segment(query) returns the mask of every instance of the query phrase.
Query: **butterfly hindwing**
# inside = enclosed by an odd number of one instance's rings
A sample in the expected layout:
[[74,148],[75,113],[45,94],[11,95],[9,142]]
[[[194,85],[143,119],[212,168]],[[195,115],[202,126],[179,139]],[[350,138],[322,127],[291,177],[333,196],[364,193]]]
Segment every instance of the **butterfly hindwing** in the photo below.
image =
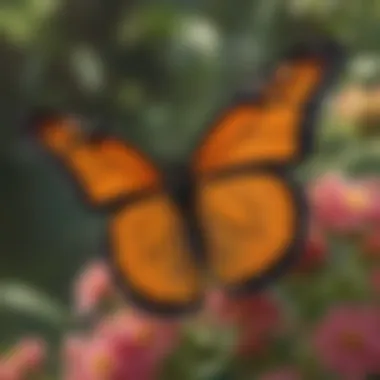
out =
[[129,291],[130,296],[142,306],[148,305],[150,310],[166,314],[177,314],[196,309],[199,304],[202,290],[200,285],[202,281],[199,275],[198,268],[193,260],[188,242],[186,228],[176,206],[166,194],[159,194],[126,207],[114,216],[109,225],[109,252],[110,260],[116,271],[117,276],[126,290],[135,289],[134,293]]
[[117,278],[119,287],[140,307],[155,313],[176,315],[195,308],[199,302],[201,290],[199,273],[190,253],[184,228],[184,222],[176,204],[167,196],[162,183],[163,179],[159,170],[135,148],[114,137],[101,137],[90,139],[83,135],[78,120],[65,117],[50,117],[34,129],[35,135],[40,144],[64,170],[81,195],[82,199],[94,210],[107,210],[107,244],[105,248],[109,264]]
[[193,170],[198,182],[198,215],[203,231],[208,262],[213,275],[232,292],[254,290],[286,271],[303,248],[308,217],[303,193],[292,178],[294,166],[302,161],[310,151],[316,114],[327,88],[332,84],[343,63],[340,46],[331,42],[327,42],[315,47],[297,47],[279,63],[272,77],[256,98],[234,104],[216,120],[204,141],[194,155]]
[[206,245],[207,259],[212,273],[221,283],[234,293],[244,292],[259,288],[285,270],[294,259],[299,251],[307,222],[304,199],[299,187],[291,179],[290,174],[277,168],[261,168],[257,167],[218,177],[204,179],[199,183],[198,192],[198,213],[203,229]]

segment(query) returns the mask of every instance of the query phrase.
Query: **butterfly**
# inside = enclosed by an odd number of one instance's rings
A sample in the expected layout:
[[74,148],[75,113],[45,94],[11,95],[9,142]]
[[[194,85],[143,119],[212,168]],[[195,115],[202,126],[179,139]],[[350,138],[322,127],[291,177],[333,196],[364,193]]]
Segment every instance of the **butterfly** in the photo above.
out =
[[104,250],[117,282],[128,298],[139,308],[162,315],[177,316],[196,310],[200,307],[208,284],[214,280],[232,295],[245,294],[260,290],[289,269],[303,249],[308,218],[307,207],[302,189],[294,179],[294,169],[312,152],[316,116],[326,93],[340,73],[344,62],[344,51],[337,42],[325,41],[318,44],[300,45],[293,48],[280,60],[266,82],[258,92],[237,97],[214,118],[184,166],[168,170],[161,168],[141,151],[127,142],[112,135],[84,134],[79,120],[58,113],[47,114],[33,121],[33,138],[56,163],[76,189],[82,201],[94,211],[107,213],[107,237]]

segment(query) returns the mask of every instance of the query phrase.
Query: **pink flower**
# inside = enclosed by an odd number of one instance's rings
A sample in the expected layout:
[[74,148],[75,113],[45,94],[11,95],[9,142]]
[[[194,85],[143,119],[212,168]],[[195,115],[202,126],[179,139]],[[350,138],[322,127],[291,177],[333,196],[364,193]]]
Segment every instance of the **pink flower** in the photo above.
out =
[[85,314],[91,312],[100,305],[102,301],[113,295],[115,291],[109,270],[106,264],[102,262],[94,262],[88,265],[75,284],[74,293],[74,300],[75,310],[81,314]]
[[333,309],[327,314],[316,328],[314,338],[314,343],[315,349],[321,363],[326,369],[334,371],[338,374],[347,378],[358,380],[364,379],[366,375],[378,372],[380,365],[380,320],[378,311],[370,308],[358,308],[347,306]]
[[155,379],[163,359],[170,354],[178,340],[178,327],[174,324],[165,323],[150,319],[128,311],[121,311],[111,316],[102,322],[90,337],[83,339],[78,338],[67,341],[65,349],[65,357],[68,362],[68,369],[65,380],[133,380],[137,379],[146,380]]
[[46,358],[46,346],[44,341],[40,339],[36,338],[23,338],[15,348],[18,351],[15,353],[15,357],[19,362],[19,363],[24,365],[26,369],[35,371],[40,370],[43,366],[45,362]]
[[168,355],[176,346],[179,342],[180,326],[179,322],[162,320],[141,314],[134,310],[122,310],[104,321],[98,332],[100,334],[105,334],[126,341],[131,340],[136,343],[149,346],[150,351],[159,359]]
[[18,369],[6,363],[0,362],[0,380],[22,380],[22,375]]
[[[66,353],[66,361],[65,363],[63,380],[132,380],[136,379],[147,380],[153,380],[157,370],[157,366],[149,349],[143,345],[130,341],[115,340],[111,337],[103,336],[91,336],[81,342],[77,348],[78,352],[73,356]],[[66,349],[70,350],[68,342]]]
[[284,368],[282,369],[281,369],[269,372],[259,377],[259,380],[302,380],[301,374],[296,370],[291,368]]
[[[89,380],[118,379],[118,365],[120,365],[121,358],[120,354],[113,345],[112,340],[91,337],[88,341],[85,350],[82,354],[82,368],[81,370],[83,378]],[[125,362],[131,358],[123,357]]]
[[0,359],[0,380],[20,380],[25,379],[26,376],[42,372],[43,367],[45,360],[46,351],[45,342],[37,338],[24,338],[11,348],[4,357]]
[[63,365],[61,369],[62,371],[62,378],[65,380],[88,380],[84,375],[83,360],[83,356],[87,347],[87,342],[84,337],[74,336],[69,336],[64,340],[63,351]]
[[369,221],[373,206],[373,194],[371,190],[361,182],[350,181],[339,174],[329,174],[319,179],[310,187],[309,196],[316,222],[324,228],[335,232],[346,233],[361,231]]
[[46,346],[44,341],[40,339],[36,338],[24,338],[19,342],[9,351],[7,356],[5,360],[10,367],[16,368],[20,374],[24,374],[41,371],[45,362],[46,356]]
[[326,259],[327,248],[328,249],[325,238],[321,230],[314,224],[311,227],[306,245],[305,250],[299,260],[295,267],[295,272],[308,272],[314,269],[318,268],[323,265]]
[[[120,359],[114,349],[111,340],[96,338],[91,336],[89,337],[69,337],[65,343],[64,347],[63,378],[65,380],[100,380],[107,379],[114,380],[119,379],[117,376],[117,361]],[[126,361],[128,358],[124,358]]]

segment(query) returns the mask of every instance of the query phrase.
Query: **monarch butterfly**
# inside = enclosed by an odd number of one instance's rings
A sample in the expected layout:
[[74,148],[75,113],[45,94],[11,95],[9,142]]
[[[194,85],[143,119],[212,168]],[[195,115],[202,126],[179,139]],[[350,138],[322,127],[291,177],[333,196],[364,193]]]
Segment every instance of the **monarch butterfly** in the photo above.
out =
[[246,96],[235,101],[216,118],[184,167],[175,172],[161,170],[139,150],[114,136],[99,136],[92,138],[84,134],[77,119],[52,114],[34,121],[33,137],[68,173],[84,202],[96,211],[108,210],[107,257],[120,286],[137,306],[164,315],[178,315],[197,309],[201,303],[207,282],[214,278],[232,294],[242,294],[260,289],[288,269],[293,261],[302,250],[307,222],[307,213],[303,193],[293,178],[293,168],[311,153],[315,117],[325,92],[333,82],[342,67],[344,55],[340,45],[326,40],[318,45],[299,46],[291,50],[279,63],[270,78],[256,96]]

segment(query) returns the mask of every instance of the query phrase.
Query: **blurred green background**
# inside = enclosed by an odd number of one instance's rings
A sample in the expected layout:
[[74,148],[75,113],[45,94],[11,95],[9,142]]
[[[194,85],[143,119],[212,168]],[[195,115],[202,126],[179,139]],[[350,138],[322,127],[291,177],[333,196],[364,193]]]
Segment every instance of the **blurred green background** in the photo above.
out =
[[[157,0],[153,1],[113,0],[2,0],[0,6],[0,72],[1,94],[0,117],[0,280],[32,284],[63,304],[69,304],[72,280],[87,259],[99,254],[99,243],[103,233],[104,219],[86,212],[75,196],[72,188],[35,148],[20,138],[25,116],[35,106],[46,104],[81,113],[98,121],[109,130],[131,140],[160,161],[185,159],[194,141],[218,108],[228,100],[239,87],[257,79],[263,67],[272,62],[288,44],[316,30],[327,31],[347,44],[352,59],[343,82],[374,84],[380,79],[380,1],[372,0]],[[305,167],[308,174],[316,176],[320,167],[329,168],[333,164],[354,170],[377,170],[379,161],[352,164],[354,158],[378,154],[378,145],[371,150],[349,127],[343,127],[335,117],[322,118],[318,158]],[[27,331],[43,331],[55,336],[58,331],[53,325],[24,315],[16,309],[24,308],[34,312],[33,295],[4,288],[0,293],[0,303],[13,307],[0,308],[0,342],[6,341]],[[54,315],[54,308],[45,314]]]

